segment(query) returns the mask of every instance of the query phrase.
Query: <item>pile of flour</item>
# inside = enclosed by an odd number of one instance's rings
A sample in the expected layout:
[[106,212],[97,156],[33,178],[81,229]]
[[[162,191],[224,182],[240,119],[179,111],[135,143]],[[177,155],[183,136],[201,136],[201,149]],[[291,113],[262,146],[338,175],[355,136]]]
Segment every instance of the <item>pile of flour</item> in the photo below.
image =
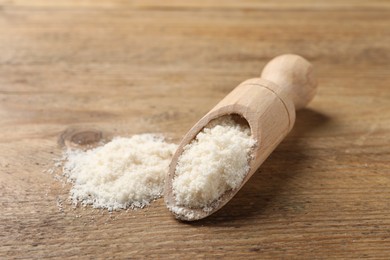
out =
[[169,164],[177,146],[174,144],[166,142],[162,136],[150,134],[140,134],[128,138],[118,137],[103,146],[85,151],[70,149],[67,150],[64,156],[65,162],[63,169],[63,173],[73,185],[70,191],[70,196],[74,204],[91,205],[96,208],[104,208],[113,210],[147,206],[153,200],[162,196],[164,183],[165,174],[167,173]]

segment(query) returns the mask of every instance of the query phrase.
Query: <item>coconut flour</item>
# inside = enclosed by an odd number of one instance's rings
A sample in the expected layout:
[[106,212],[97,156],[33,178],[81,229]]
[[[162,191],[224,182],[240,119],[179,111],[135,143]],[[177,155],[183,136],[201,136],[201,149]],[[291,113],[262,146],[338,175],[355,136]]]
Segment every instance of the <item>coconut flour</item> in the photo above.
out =
[[177,205],[193,208],[202,208],[206,210],[208,205],[216,200],[227,191],[238,188],[249,170],[250,153],[256,142],[251,136],[251,132],[249,126],[236,123],[231,116],[226,116],[212,121],[199,133],[193,141],[184,147],[182,155],[179,157],[172,185]]
[[140,135],[135,135],[129,138],[118,137],[103,146],[86,151],[70,149],[65,153],[65,163],[63,168],[64,174],[73,184],[70,193],[70,197],[75,204],[81,203],[85,205],[89,204],[96,208],[106,208],[110,210],[124,209],[131,207],[143,207],[163,194],[164,178],[173,154],[178,146],[166,142],[163,137],[150,134],[142,134]]
[[[104,145],[87,151],[72,149],[65,151],[63,173],[73,185],[70,191],[70,197],[74,204],[91,205],[96,208],[105,208],[110,210],[143,207],[163,194],[164,180],[172,157],[177,145],[166,142],[162,136],[147,134],[140,134],[129,138],[117,137]],[[251,137],[249,125],[239,124],[229,115],[212,121],[201,131],[191,143],[185,146],[176,166],[172,187],[178,209],[182,206],[207,210],[208,206],[219,199],[226,191],[238,188],[248,172],[251,151],[257,142]]]

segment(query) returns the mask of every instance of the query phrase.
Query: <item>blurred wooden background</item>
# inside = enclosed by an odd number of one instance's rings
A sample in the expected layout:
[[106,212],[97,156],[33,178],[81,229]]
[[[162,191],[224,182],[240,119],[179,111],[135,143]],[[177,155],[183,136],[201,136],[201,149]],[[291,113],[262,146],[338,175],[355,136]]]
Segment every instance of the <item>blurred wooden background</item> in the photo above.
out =
[[[62,0],[54,1],[0,0],[0,206],[0,259],[63,258],[177,258],[220,258],[285,259],[296,258],[317,259],[370,257],[388,259],[390,255],[390,1],[334,1],[253,1],[247,0],[211,1],[140,1],[111,0],[93,1]],[[314,63],[319,79],[319,93],[308,108],[299,112],[295,128],[240,193],[221,211],[206,220],[188,224],[175,221],[160,199],[144,210],[109,213],[89,208],[73,208],[66,202],[68,189],[47,172],[61,154],[62,148],[57,141],[63,132],[93,129],[109,136],[118,135],[126,136],[144,132],[163,132],[176,142],[200,117],[243,80],[258,76],[266,61],[282,53],[298,53]]]

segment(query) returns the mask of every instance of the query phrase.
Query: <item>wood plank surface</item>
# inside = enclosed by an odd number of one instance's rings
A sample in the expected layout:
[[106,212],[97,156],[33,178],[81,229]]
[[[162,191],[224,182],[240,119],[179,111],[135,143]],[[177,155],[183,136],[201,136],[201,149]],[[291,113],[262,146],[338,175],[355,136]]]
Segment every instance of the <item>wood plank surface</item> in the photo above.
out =
[[[390,259],[390,1],[310,1],[306,0],[282,1],[210,1],[126,1],[122,0],[84,1],[68,0],[54,1],[0,0],[0,223],[0,259],[80,258],[137,259],[143,258],[178,259],[198,258],[301,259],[367,258]],[[227,206],[211,217],[194,223],[177,222],[168,211],[161,199],[142,210],[109,213],[88,207],[74,208],[67,201],[69,186],[63,184],[47,172],[61,155],[63,147],[58,141],[63,132],[93,129],[107,136],[126,136],[146,132],[162,132],[177,142],[195,122],[243,80],[259,75],[262,68],[269,59],[282,53],[297,53],[312,61],[317,71],[319,86],[318,94],[308,108],[298,112],[295,128],[247,184]]]

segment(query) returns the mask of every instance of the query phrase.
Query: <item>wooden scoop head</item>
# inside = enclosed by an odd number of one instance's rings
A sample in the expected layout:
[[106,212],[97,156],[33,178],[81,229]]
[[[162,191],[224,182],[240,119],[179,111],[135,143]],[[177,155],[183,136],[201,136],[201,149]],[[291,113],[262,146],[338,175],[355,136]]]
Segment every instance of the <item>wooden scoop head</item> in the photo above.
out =
[[[192,127],[182,140],[171,162],[165,182],[165,192],[164,196],[167,207],[172,211],[176,218],[187,221],[202,219],[212,214],[224,206],[241,188],[276,147],[281,142],[291,129],[295,121],[295,110],[302,108],[314,97],[317,84],[313,72],[311,64],[303,58],[296,55],[288,54],[276,57],[267,64],[263,70],[261,78],[256,78],[245,81],[238,86]],[[206,210],[202,208],[193,208],[177,205],[172,187],[172,182],[174,178],[178,160],[185,146],[190,143],[203,128],[212,120],[225,115],[235,115],[235,121],[240,124],[248,124],[251,130],[252,137],[256,140],[257,144],[252,151],[251,158],[249,162],[249,170],[239,187],[235,189],[226,191],[222,196],[207,206]]]

